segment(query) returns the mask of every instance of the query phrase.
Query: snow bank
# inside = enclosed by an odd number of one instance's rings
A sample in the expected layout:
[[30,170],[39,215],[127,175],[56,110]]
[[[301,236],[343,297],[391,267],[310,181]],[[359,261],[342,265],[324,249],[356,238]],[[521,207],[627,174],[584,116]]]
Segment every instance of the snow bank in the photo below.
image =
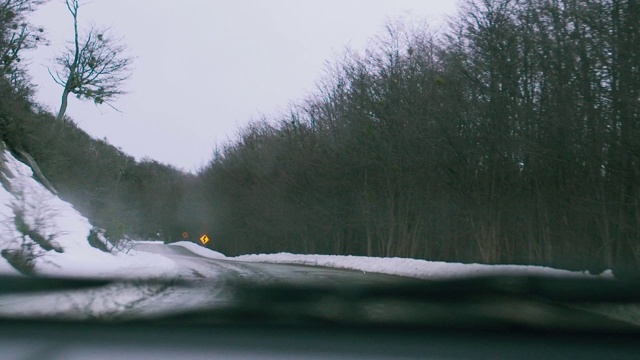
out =
[[223,254],[204,247],[198,245],[194,243],[185,241],[180,241],[175,243],[170,244],[169,246],[177,246],[182,247],[200,256],[208,258],[217,259],[227,259],[227,257]]
[[[0,250],[19,250],[23,242],[32,243],[33,250],[38,256],[34,261],[36,273],[54,276],[85,277],[167,277],[176,274],[176,265],[173,261],[162,256],[132,250],[125,254],[120,252],[106,253],[90,246],[87,239],[92,226],[89,221],[75,210],[72,205],[60,199],[35,180],[31,169],[13,157],[8,151],[4,151],[3,172],[6,181],[0,188]],[[64,252],[42,249],[27,235],[23,235],[18,229],[16,223],[16,210],[21,212],[25,223]],[[6,274],[14,274],[18,273],[7,261],[4,257],[0,257],[0,272]]]
[[[504,275],[531,275],[572,277],[593,276],[584,272],[575,272],[539,266],[470,264],[440,262],[403,258],[379,258],[356,256],[319,255],[299,255],[287,253],[246,255],[231,258],[235,260],[251,262],[261,262],[287,264],[296,264],[347,269],[369,272],[389,274],[424,279],[446,279],[475,276]],[[599,275],[605,277],[613,277],[610,271]]]

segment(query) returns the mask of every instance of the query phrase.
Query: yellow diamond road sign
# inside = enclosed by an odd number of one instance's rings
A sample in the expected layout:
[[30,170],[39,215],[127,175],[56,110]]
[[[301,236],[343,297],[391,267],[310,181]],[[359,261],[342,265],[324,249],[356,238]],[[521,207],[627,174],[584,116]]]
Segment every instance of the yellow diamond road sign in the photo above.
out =
[[200,237],[201,244],[205,245],[210,241],[209,237],[205,234]]

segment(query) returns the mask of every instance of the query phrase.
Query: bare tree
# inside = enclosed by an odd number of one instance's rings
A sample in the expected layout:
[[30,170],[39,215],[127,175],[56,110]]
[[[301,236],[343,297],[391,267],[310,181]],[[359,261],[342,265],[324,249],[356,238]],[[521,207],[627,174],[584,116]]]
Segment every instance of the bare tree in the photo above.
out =
[[40,27],[36,27],[27,20],[28,14],[38,9],[36,8],[43,4],[48,0],[0,0],[0,75],[6,78],[15,87],[26,87],[26,73],[21,56],[23,50],[35,48],[39,44],[44,42],[44,29]]
[[74,27],[74,40],[71,44],[62,54],[55,58],[55,62],[59,69],[55,74],[50,73],[55,82],[64,88],[57,120],[63,120],[67,107],[69,94],[74,94],[80,99],[92,99],[96,105],[105,104],[112,106],[108,102],[117,96],[125,93],[121,86],[123,82],[129,78],[133,58],[124,54],[127,49],[120,40],[109,36],[109,29],[93,27],[80,39],[78,27],[78,12],[80,5],[79,0],[65,0],[67,7],[73,17]]

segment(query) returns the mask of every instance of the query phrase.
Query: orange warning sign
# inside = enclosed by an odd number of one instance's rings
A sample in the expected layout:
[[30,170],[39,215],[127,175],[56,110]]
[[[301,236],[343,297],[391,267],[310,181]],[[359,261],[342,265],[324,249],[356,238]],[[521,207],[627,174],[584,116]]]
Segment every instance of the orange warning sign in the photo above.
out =
[[182,235],[183,239],[187,239],[189,236],[188,231],[187,233],[186,231],[182,233]]

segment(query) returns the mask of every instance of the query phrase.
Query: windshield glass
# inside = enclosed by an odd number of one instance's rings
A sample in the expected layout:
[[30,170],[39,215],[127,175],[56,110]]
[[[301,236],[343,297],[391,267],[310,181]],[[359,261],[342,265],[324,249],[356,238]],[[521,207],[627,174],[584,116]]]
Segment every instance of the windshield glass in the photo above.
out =
[[640,7],[635,1],[613,0],[313,1],[152,1],[4,0],[0,2],[0,278],[0,318],[5,319],[52,319],[78,322],[167,320],[191,323],[328,323],[474,329],[478,328],[634,332],[639,324],[640,194]]

